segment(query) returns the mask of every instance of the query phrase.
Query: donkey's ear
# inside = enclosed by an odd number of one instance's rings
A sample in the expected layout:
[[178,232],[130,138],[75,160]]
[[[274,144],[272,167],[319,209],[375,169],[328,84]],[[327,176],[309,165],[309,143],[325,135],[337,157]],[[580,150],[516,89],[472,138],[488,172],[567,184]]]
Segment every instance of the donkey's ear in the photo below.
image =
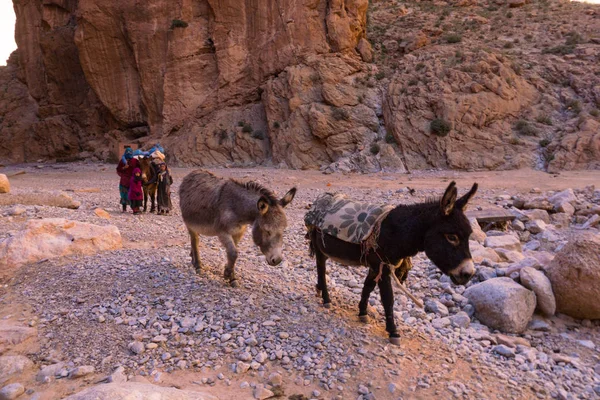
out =
[[294,186],[292,189],[288,191],[280,201],[281,208],[282,207],[284,207],[292,201],[296,193],[296,189],[297,190]]
[[457,197],[456,182],[452,181],[447,188],[440,202],[441,212],[446,216],[450,214],[454,208]]
[[463,211],[466,209],[467,205],[470,200],[475,194],[478,188],[478,184],[474,182],[474,184],[470,190],[464,195],[456,201],[455,207]]
[[260,197],[257,203],[257,207],[261,215],[262,215],[266,214],[269,208],[269,204],[268,199],[264,198],[266,197]]

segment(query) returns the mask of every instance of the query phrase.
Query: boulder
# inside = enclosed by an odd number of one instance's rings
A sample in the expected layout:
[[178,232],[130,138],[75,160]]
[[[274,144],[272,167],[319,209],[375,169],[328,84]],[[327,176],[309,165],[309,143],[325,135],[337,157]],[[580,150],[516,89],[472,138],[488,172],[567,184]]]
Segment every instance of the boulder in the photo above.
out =
[[128,382],[126,383],[113,383],[97,385],[65,398],[64,400],[94,400],[103,399],[118,400],[141,399],[180,400],[218,400],[217,397],[201,392],[186,390],[181,390],[169,387],[163,387],[155,385],[143,383]]
[[0,349],[4,346],[13,346],[21,343],[28,339],[36,334],[36,329],[22,326],[10,325],[7,323],[3,323],[5,324],[0,325]]
[[103,209],[101,208],[96,208],[94,211],[95,215],[101,218],[106,219],[110,219],[111,217],[109,213]]
[[476,218],[472,217],[469,220],[472,230],[471,236],[470,236],[469,240],[472,240],[476,241],[483,244],[487,236],[486,234],[481,228]]
[[8,179],[6,175],[2,174],[0,174],[0,194],[7,193],[11,192],[10,191],[10,184]]
[[534,234],[540,233],[544,231],[546,228],[546,224],[543,220],[539,220],[535,219],[537,220],[532,220],[528,222],[525,226],[527,230]]
[[485,239],[484,246],[495,249],[499,248],[507,250],[517,251],[521,252],[521,244],[518,238],[512,235],[505,235],[501,236],[490,236]]
[[0,400],[14,400],[25,392],[25,389],[23,385],[19,383],[12,383],[0,389]]
[[551,283],[544,273],[533,268],[529,267],[525,267],[520,270],[520,281],[522,285],[531,290],[536,294],[537,308],[543,315],[550,316],[554,315],[556,308],[556,302]]
[[500,258],[494,249],[482,246],[482,245],[475,241],[470,241],[469,246],[472,258],[475,263],[481,263],[485,259],[486,259],[492,262],[499,262]]
[[90,255],[102,251],[113,250],[122,248],[122,240],[118,228],[114,226],[102,226],[56,218],[52,219],[29,220],[23,229],[13,236],[0,241],[0,267],[5,275],[11,270],[25,264],[47,259],[76,254],[81,255]]
[[39,191],[41,192],[25,193],[13,193],[2,196],[0,196],[0,206],[13,205],[17,204],[26,205],[33,205],[57,207],[72,209],[77,209],[80,207],[81,203],[75,200],[67,193],[59,191]]
[[373,52],[371,44],[364,38],[361,38],[357,46],[357,50],[359,53],[363,61],[369,63],[373,61]]
[[572,238],[558,253],[546,269],[546,273],[551,283],[556,301],[557,311],[576,318],[587,319],[600,319],[600,269],[600,235],[589,232],[582,232]]
[[475,317],[488,327],[511,333],[522,333],[526,328],[528,323],[532,316],[536,306],[536,296],[533,292],[516,283],[510,278],[502,277],[491,279],[468,288],[463,294],[473,305],[475,309]]
[[4,383],[14,375],[19,374],[29,368],[33,366],[33,362],[26,357],[22,356],[0,356],[0,384]]

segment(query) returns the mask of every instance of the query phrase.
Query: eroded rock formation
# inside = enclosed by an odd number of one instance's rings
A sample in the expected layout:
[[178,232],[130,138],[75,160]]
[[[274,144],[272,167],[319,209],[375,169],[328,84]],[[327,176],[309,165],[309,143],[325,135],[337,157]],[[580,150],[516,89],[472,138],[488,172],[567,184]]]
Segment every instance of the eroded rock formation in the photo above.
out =
[[[524,73],[514,58],[495,50],[468,45],[462,51],[450,45],[442,30],[417,16],[415,9],[378,2],[371,6],[371,33],[366,33],[368,0],[304,0],[300,2],[235,0],[157,0],[150,5],[129,0],[15,0],[17,49],[7,67],[0,67],[0,161],[17,162],[50,159],[67,160],[87,157],[109,161],[114,145],[125,140],[146,147],[158,141],[168,149],[169,161],[180,165],[266,165],[348,171],[404,170],[429,168],[494,169],[529,167],[556,169],[597,168],[600,151],[599,123],[589,118],[552,136],[549,128],[531,135],[516,131],[516,122],[523,114],[536,119],[538,127],[550,121],[548,114],[561,109],[564,95],[539,76],[565,81],[564,72],[555,68]],[[593,100],[600,92],[595,84],[588,87],[571,75],[570,82],[575,94]],[[489,20],[471,13],[461,21],[485,31]],[[452,12],[458,18],[477,3],[459,2]],[[594,58],[594,48],[588,47],[581,57]],[[431,129],[437,119],[442,130]]]

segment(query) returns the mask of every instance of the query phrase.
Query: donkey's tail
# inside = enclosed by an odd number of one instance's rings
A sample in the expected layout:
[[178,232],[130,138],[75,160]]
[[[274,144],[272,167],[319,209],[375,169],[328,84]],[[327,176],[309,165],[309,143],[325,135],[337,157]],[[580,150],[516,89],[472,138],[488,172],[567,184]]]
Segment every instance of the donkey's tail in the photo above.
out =
[[315,237],[314,231],[315,231],[314,227],[308,226],[307,227],[307,232],[305,236],[305,237],[309,242],[309,256],[311,257],[315,257],[315,247],[314,243]]

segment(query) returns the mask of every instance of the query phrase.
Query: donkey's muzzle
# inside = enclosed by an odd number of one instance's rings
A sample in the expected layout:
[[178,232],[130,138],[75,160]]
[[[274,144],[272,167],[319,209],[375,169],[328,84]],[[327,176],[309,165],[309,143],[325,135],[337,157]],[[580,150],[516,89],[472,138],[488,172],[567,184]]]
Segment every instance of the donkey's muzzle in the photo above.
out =
[[268,258],[267,261],[271,266],[275,266],[279,265],[282,261],[282,258],[280,257],[271,257],[273,258]]
[[462,261],[460,265],[448,274],[455,285],[463,285],[467,283],[471,279],[475,273],[475,267],[473,262],[470,258]]

